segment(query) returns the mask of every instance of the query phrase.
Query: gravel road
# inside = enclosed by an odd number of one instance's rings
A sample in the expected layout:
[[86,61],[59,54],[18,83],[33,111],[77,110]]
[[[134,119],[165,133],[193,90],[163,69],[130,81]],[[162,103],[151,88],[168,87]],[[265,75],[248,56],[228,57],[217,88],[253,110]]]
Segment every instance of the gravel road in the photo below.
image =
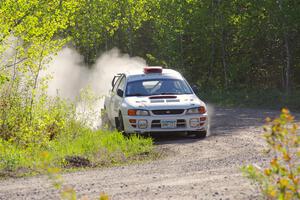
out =
[[[198,140],[191,137],[178,135],[154,137],[157,148],[167,149],[170,155],[163,159],[134,165],[91,170],[69,173],[63,176],[66,183],[74,187],[78,192],[78,197],[82,197],[86,194],[91,199],[95,199],[102,192],[108,193],[112,200],[123,199],[230,199],[234,200],[243,199],[261,199],[257,189],[248,179],[243,176],[240,170],[241,166],[252,163],[260,164],[266,162],[267,159],[261,152],[264,147],[264,142],[261,136],[264,119],[268,116],[274,117],[280,112],[270,110],[246,109],[232,109],[216,108],[212,115],[210,136],[203,140]],[[36,177],[2,180],[0,182],[0,199],[59,199],[58,192],[53,189],[47,178],[43,176]]]

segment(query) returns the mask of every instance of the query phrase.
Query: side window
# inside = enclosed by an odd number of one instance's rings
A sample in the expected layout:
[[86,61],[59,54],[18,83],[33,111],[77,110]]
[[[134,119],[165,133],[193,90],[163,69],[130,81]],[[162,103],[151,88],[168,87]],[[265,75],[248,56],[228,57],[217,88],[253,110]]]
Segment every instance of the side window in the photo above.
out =
[[125,76],[121,76],[117,81],[113,89],[113,93],[114,91],[116,93],[119,88],[123,90],[125,83]]
[[117,90],[118,84],[119,86],[120,81],[122,78],[122,76],[118,77],[113,88],[112,89],[113,92],[116,92]]

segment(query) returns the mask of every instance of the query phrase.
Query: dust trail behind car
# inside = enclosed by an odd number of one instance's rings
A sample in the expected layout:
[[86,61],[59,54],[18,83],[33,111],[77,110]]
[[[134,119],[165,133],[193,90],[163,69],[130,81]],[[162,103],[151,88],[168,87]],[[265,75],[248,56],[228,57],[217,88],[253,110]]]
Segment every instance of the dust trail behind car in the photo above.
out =
[[[47,72],[52,74],[53,79],[49,83],[48,93],[50,96],[54,96],[58,95],[63,98],[69,99],[74,101],[79,95],[81,90],[89,86],[90,86],[97,96],[102,97],[108,92],[111,87],[111,81],[114,75],[115,74],[121,71],[127,71],[139,69],[146,66],[146,61],[138,57],[131,57],[127,54],[123,54],[116,48],[104,53],[98,58],[93,66],[89,67],[83,63],[83,57],[73,49],[65,48],[54,57],[47,70]],[[100,111],[103,105],[103,101],[101,98],[92,105],[87,107],[84,102],[77,103],[78,116],[90,121],[90,125],[95,128],[101,125],[101,120]]]
[[[86,66],[83,61],[83,56],[71,48],[65,48],[59,52],[57,56],[53,57],[53,61],[49,65],[46,72],[51,74],[53,78],[49,83],[48,90],[48,94],[51,96],[57,96],[75,101],[79,95],[81,90],[89,86],[90,86],[97,96],[102,97],[107,94],[107,93],[111,87],[111,81],[114,75],[121,72],[141,69],[146,66],[146,62],[143,58],[137,57],[131,57],[127,54],[122,54],[119,50],[115,48],[100,55],[93,66]],[[89,121],[92,127],[97,129],[101,124],[101,110],[103,106],[103,97],[99,101],[94,102],[92,106],[86,106],[85,102],[79,101],[77,104],[77,109],[79,117]],[[209,116],[211,117],[213,112],[213,106],[208,105]]]

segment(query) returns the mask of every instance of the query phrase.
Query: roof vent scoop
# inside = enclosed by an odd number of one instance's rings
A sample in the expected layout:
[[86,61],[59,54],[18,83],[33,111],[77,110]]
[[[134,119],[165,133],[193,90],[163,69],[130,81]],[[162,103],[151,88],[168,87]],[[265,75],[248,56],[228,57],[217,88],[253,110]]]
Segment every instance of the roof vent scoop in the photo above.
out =
[[153,73],[162,73],[163,68],[161,67],[145,67],[144,70],[145,75],[146,74]]

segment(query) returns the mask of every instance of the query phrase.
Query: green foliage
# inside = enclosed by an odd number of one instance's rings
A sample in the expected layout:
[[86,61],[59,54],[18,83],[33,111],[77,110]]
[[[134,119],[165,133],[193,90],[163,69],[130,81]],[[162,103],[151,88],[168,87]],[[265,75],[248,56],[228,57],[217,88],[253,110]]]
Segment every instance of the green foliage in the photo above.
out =
[[265,127],[265,139],[269,147],[269,153],[272,157],[271,161],[265,169],[260,168],[252,165],[245,167],[244,170],[248,176],[258,182],[263,193],[267,199],[280,199],[284,200],[295,199],[300,199],[300,192],[299,188],[300,184],[300,164],[299,166],[300,156],[299,148],[300,146],[300,138],[297,124],[294,122],[294,118],[287,109],[282,109],[282,112],[279,118],[273,120],[267,119],[268,123]]
[[0,74],[0,86],[5,83],[9,81],[8,77],[2,74]]
[[119,163],[128,162],[134,157],[140,154],[152,152],[153,147],[151,138],[142,138],[138,136],[125,137],[120,133],[116,132],[100,131],[102,130],[94,131],[88,128],[76,127],[76,134],[62,132],[61,135],[50,141],[45,142],[43,146],[38,146],[32,143],[30,147],[25,148],[15,143],[2,140],[0,140],[0,172],[13,171],[17,173],[19,168],[25,168],[33,172],[40,167],[35,166],[44,160],[40,156],[41,152],[47,151],[47,158],[52,167],[59,168],[68,166],[65,159],[69,156],[77,156],[88,159],[91,163],[91,166],[106,166]]
[[[80,27],[89,23],[96,27],[98,22],[104,24],[109,23],[108,27],[101,26],[108,34],[112,34],[120,24],[134,29],[140,25],[142,20],[138,19],[129,23],[125,15],[134,17],[138,15],[146,17],[143,9],[147,2],[141,0],[137,5],[134,1],[124,2],[99,1],[65,0],[19,0],[15,1],[3,0],[0,4],[0,171],[17,171],[22,168],[32,171],[37,163],[41,162],[39,154],[44,151],[48,151],[48,159],[54,167],[60,167],[65,165],[67,156],[81,156],[91,160],[94,165],[98,165],[96,158],[98,154],[105,156],[104,160],[107,164],[121,162],[120,156],[125,159],[152,150],[152,141],[134,136],[130,138],[125,138],[119,133],[96,131],[90,128],[92,121],[99,121],[97,112],[92,109],[98,98],[89,90],[85,88],[76,104],[59,98],[52,98],[47,95],[47,87],[50,76],[44,73],[52,55],[56,54],[70,39],[70,35],[79,40],[81,44],[90,48],[94,40],[86,40],[85,35],[93,33],[92,37],[98,40],[100,33],[92,32],[85,27]],[[116,13],[110,13],[111,9],[115,10],[118,14],[116,20],[110,21]],[[81,17],[82,13],[91,15],[89,20]],[[123,16],[124,6],[128,6]],[[76,21],[77,27],[73,29]],[[77,33],[71,32],[78,29]],[[93,120],[90,116],[96,116]]]
[[99,54],[116,46],[125,52],[135,56],[146,58],[149,64],[161,65],[177,69],[183,73],[191,81],[206,89],[215,89],[219,90],[238,89],[242,88],[248,90],[279,89],[287,91],[294,88],[299,89],[300,80],[298,75],[300,71],[299,61],[300,57],[298,45],[300,41],[299,4],[294,0],[290,1],[282,0],[278,1],[270,0],[262,1],[254,0],[226,1],[202,0],[181,0],[147,1],[143,0],[133,1],[119,1],[98,0],[86,2],[77,13],[76,24],[70,31],[74,45],[85,58],[86,63],[92,64]]
[[[150,0],[152,1],[141,0],[135,1],[131,0],[123,1],[97,0],[82,1],[81,8],[77,13],[76,20],[76,26],[70,29],[70,35],[72,36],[74,44],[79,52],[84,55],[85,63],[92,64],[100,53],[113,47],[116,45],[120,47],[122,45],[127,52],[132,53],[133,49],[132,42],[133,44],[133,32],[139,28],[145,20],[150,19],[151,7],[151,3],[156,1]],[[118,38],[115,44],[111,44],[107,43],[111,37]]]
[[[0,130],[0,173],[8,171],[17,172],[20,168],[24,168],[28,171],[33,171],[37,168],[35,165],[43,161],[40,156],[41,152],[47,151],[47,159],[52,167],[72,167],[72,164],[68,163],[67,158],[72,157],[87,159],[91,166],[97,166],[108,165],[130,161],[134,157],[140,154],[152,152],[153,145],[151,138],[143,138],[134,135],[128,138],[117,132],[97,130],[91,128],[93,121],[98,119],[99,113],[93,112],[93,107],[99,98],[88,88],[82,91],[76,107],[72,102],[58,98],[52,98],[42,93],[38,95],[34,105],[24,103],[24,99],[20,96],[24,93],[12,94],[14,98],[10,98],[9,105],[10,109],[3,109],[3,116],[5,113],[5,121],[0,121],[3,125]],[[9,106],[4,104],[2,106]],[[92,115],[97,117],[90,117]]]
[[139,154],[152,151],[152,141],[149,137],[148,139],[136,136],[132,136],[129,138],[124,137],[121,133],[98,130],[99,131],[93,131],[89,129],[81,130],[81,133],[75,137],[71,135],[67,136],[63,136],[54,141],[50,143],[49,149],[49,153],[54,157],[59,158],[59,157],[63,158],[67,156],[71,156],[76,155],[84,157],[90,159],[94,165],[98,165],[114,163],[119,163],[127,160],[131,157]]
[[26,148],[32,146],[44,146],[50,138],[50,140],[65,129],[65,125],[68,120],[73,120],[74,116],[67,116],[68,114],[75,113],[70,111],[71,107],[59,99],[54,99],[48,98],[46,94],[47,84],[49,77],[46,75],[40,76],[49,59],[49,55],[54,54],[69,40],[67,37],[59,37],[60,33],[73,24],[74,14],[78,7],[80,1],[74,0],[58,1],[60,0],[42,1],[31,0],[27,1],[21,0],[15,1],[5,0],[0,2],[0,100],[0,138],[20,146],[20,148]]
[[52,99],[48,97],[44,94],[32,100],[35,104],[25,104],[23,97],[24,93],[16,92],[12,92],[10,98],[4,96],[0,99],[4,102],[2,105],[3,110],[0,114],[1,118],[0,119],[0,131],[1,133],[0,138],[17,144],[21,147],[27,147],[32,145],[39,146],[44,146],[47,142],[66,130],[70,123],[75,120],[75,111],[73,105],[58,98]]
[[7,171],[17,170],[15,169],[19,166],[23,166],[21,165],[26,162],[26,151],[23,149],[19,149],[15,146],[8,142],[1,139],[0,140],[0,169],[9,170]]

